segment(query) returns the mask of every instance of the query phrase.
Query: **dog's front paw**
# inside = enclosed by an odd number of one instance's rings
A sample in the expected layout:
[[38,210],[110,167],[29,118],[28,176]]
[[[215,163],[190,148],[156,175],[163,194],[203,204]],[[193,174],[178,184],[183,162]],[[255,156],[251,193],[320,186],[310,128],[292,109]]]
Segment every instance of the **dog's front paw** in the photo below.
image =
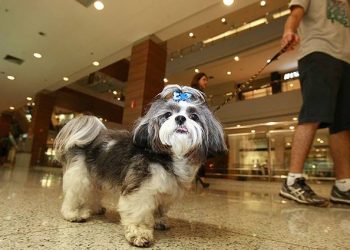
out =
[[145,226],[141,225],[141,226],[134,225],[130,225],[125,227],[125,236],[129,243],[132,245],[139,247],[149,247],[152,245],[153,241],[153,230],[148,228]]
[[71,210],[67,210],[63,209],[61,211],[62,215],[67,221],[76,222],[86,222],[86,221],[91,215],[91,213],[89,209],[82,209],[78,210],[78,209],[70,211]]

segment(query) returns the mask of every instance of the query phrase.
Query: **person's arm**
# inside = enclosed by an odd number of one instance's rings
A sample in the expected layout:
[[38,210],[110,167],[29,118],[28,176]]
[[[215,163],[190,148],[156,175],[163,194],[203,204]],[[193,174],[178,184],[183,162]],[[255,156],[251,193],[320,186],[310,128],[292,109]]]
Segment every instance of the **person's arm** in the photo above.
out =
[[292,50],[298,45],[300,41],[300,37],[297,33],[297,29],[304,15],[305,11],[303,7],[297,5],[292,7],[290,16],[288,18],[285,24],[283,38],[282,36],[281,44],[281,48],[285,47],[288,43],[292,43],[291,44],[288,49],[288,50]]

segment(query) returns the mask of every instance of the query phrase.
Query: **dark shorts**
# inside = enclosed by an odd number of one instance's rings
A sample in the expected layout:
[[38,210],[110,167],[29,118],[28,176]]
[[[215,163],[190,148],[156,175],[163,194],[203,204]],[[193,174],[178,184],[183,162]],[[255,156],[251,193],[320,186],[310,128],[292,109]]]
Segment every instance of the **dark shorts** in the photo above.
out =
[[298,63],[303,101],[303,105],[299,114],[299,124],[313,122],[320,122],[320,128],[329,127],[330,133],[335,133],[346,130],[350,130],[350,64],[321,52],[314,52],[300,59]]

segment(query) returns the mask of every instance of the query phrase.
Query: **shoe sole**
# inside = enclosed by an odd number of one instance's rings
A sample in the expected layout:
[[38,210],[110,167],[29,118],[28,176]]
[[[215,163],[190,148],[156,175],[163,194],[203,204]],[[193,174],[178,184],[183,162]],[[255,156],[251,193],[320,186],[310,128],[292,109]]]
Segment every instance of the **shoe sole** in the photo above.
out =
[[281,196],[288,199],[293,200],[301,204],[307,205],[311,205],[320,207],[324,207],[328,206],[328,202],[322,203],[309,203],[305,201],[299,199],[288,193],[286,193],[281,190],[279,194]]
[[345,200],[338,198],[333,197],[331,196],[330,198],[331,202],[335,203],[344,204],[350,205],[350,200]]

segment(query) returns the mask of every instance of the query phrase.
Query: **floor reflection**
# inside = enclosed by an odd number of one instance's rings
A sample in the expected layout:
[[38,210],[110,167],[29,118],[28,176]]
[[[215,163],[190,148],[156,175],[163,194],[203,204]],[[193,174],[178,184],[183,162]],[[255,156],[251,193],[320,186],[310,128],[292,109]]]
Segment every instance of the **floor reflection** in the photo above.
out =
[[[153,249],[293,249],[310,248],[347,249],[350,245],[350,206],[340,205],[331,205],[326,208],[320,208],[300,205],[277,196],[281,183],[279,182],[240,181],[221,179],[208,179],[211,185],[208,189],[197,188],[194,184],[182,200],[176,203],[170,211],[171,229],[165,232],[155,232],[156,243]],[[56,249],[58,245],[64,247],[60,249],[128,249],[129,247],[124,238],[119,216],[116,210],[116,197],[112,194],[107,195],[103,202],[107,210],[106,215],[93,217],[86,223],[76,224],[67,222],[62,219],[59,213],[62,196],[61,188],[62,184],[62,174],[60,169],[1,166],[0,172],[0,214],[2,223],[0,223],[0,249],[22,249],[26,248],[35,249],[40,248]],[[325,196],[329,196],[332,183],[313,183],[314,190]]]

